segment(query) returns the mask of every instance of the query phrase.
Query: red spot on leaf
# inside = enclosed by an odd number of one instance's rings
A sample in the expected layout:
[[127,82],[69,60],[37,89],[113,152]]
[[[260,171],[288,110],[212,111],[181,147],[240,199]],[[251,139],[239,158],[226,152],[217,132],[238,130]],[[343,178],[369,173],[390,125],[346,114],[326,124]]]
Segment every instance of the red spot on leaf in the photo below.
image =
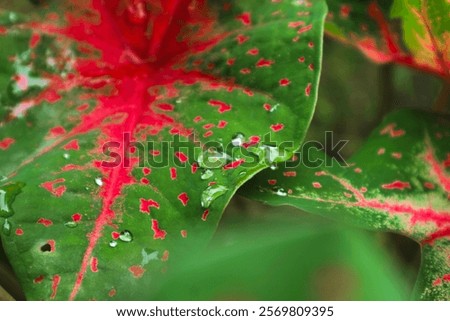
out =
[[166,233],[167,235],[166,231],[159,228],[159,224],[157,220],[156,219],[152,219],[152,225],[151,227],[154,233],[153,238],[156,239],[165,239]]
[[76,222],[80,222],[82,218],[82,214],[78,213],[76,213],[72,215],[72,221],[78,223]]
[[96,272],[98,272],[98,261],[97,257],[92,257],[91,260],[91,265],[90,263],[91,271],[95,273]]
[[177,177],[177,169],[173,167],[171,168],[170,169],[170,176],[172,180],[175,180]]
[[433,183],[429,182],[426,182],[423,184],[425,188],[430,189],[430,190],[435,188],[435,185]]
[[197,163],[193,163],[191,166],[191,173],[194,174],[196,173],[199,167]]
[[245,12],[240,15],[239,15],[235,18],[240,21],[244,25],[250,25],[251,23],[251,14],[249,12]]
[[0,148],[1,150],[5,150],[9,149],[9,148],[15,141],[15,139],[11,138],[7,137],[9,138],[4,138],[4,139],[0,141]]
[[135,266],[131,266],[128,270],[132,273],[133,277],[138,279],[142,277],[146,270],[141,266],[139,265],[133,265]]
[[174,110],[174,106],[171,104],[165,103],[161,103],[163,104],[158,104],[157,107],[162,110],[165,111],[172,111]]
[[272,60],[262,58],[256,63],[256,67],[260,68],[263,67],[270,67],[273,63],[274,65],[274,61]]
[[52,225],[53,223],[52,221],[47,219],[41,218],[39,219],[38,219],[37,223],[40,224],[45,225],[43,226],[48,227]]
[[51,137],[56,137],[62,135],[66,133],[65,129],[61,126],[57,126],[52,128],[51,128],[49,133]]
[[204,221],[206,221],[209,214],[209,209],[206,209],[203,213],[201,219]]
[[18,236],[22,236],[24,232],[23,231],[22,229],[18,228],[17,228],[15,232],[16,235]]
[[292,171],[287,171],[283,172],[283,175],[286,177],[296,177],[297,173],[298,172]]
[[41,283],[44,279],[44,277],[45,276],[41,275],[37,277],[33,280],[33,283],[37,284]]
[[398,180],[388,184],[384,184],[383,183],[382,188],[387,189],[395,189],[404,190],[405,188],[410,189],[411,187],[409,182],[405,182],[399,181]]
[[269,185],[276,185],[277,181],[278,180],[273,179],[269,179],[268,182]]
[[117,293],[116,289],[112,288],[114,289],[112,289],[108,292],[108,296],[110,297],[114,297]]
[[345,19],[347,19],[348,18],[351,11],[351,6],[347,5],[341,5],[340,10],[340,16]]
[[182,152],[176,152],[175,155],[180,161],[180,162],[185,163],[188,159],[188,157]]
[[71,141],[62,148],[65,150],[79,150],[80,146],[79,148],[78,140],[76,139],[75,139]]
[[180,233],[183,238],[187,238],[187,231],[185,230],[181,230]]
[[393,152],[392,154],[391,152],[391,156],[396,159],[401,159],[402,157],[402,153],[397,152]]
[[187,194],[187,193],[184,192],[180,194],[179,193],[178,198],[184,206],[187,206],[188,200],[189,202],[189,198]]
[[377,151],[377,155],[383,155],[385,152],[385,148],[381,148]]
[[224,168],[224,170],[234,169],[238,167],[246,161],[243,159],[239,159],[237,160],[225,165],[223,168]]
[[283,129],[284,127],[284,125],[279,123],[277,124],[272,125],[269,127],[273,130],[271,131],[277,132]]
[[214,107],[219,107],[218,111],[220,112],[218,113],[223,113],[231,110],[232,108],[232,106],[225,103],[221,101],[217,100],[209,100],[208,104]]
[[236,39],[238,43],[238,44],[242,44],[248,41],[250,38],[247,36],[241,34],[237,36]]
[[234,65],[236,60],[236,58],[229,58],[227,61],[227,65],[230,66]]
[[263,105],[263,107],[266,111],[270,111],[272,108],[272,106],[270,104],[266,103]]
[[309,97],[311,92],[312,84],[310,83],[306,86],[305,91],[305,95]]
[[306,32],[312,29],[312,24],[305,26],[299,29],[298,32],[299,34],[302,33]]
[[56,187],[55,185],[65,182],[65,180],[64,178],[60,178],[53,181],[45,182],[40,185],[43,188],[47,190],[53,195],[57,197],[61,197],[64,193],[66,191],[66,187],[63,185],[58,186]]
[[404,135],[405,133],[405,131],[401,129],[396,130],[395,127],[398,126],[394,123],[388,125],[380,131],[381,136],[382,135],[386,135],[387,134],[391,137],[399,137]]
[[288,25],[289,28],[297,28],[304,25],[306,23],[303,21],[296,21],[292,22],[289,22]]
[[151,199],[145,200],[147,199],[140,198],[140,211],[143,213],[150,213],[150,207],[151,207],[159,209],[160,208],[160,204],[157,202]]
[[52,283],[51,288],[52,292],[50,296],[50,299],[55,299],[55,298],[57,294],[58,287],[61,280],[61,277],[58,275],[54,275],[53,280],[52,278]]
[[29,44],[30,48],[35,48],[39,42],[40,40],[40,35],[37,33],[33,33],[30,39],[30,40]]
[[146,167],[145,166],[142,170],[143,174],[145,175],[149,175],[151,173],[151,169]]
[[251,69],[247,68],[244,68],[240,70],[240,73],[243,74],[250,74],[251,73]]
[[450,153],[447,154],[447,158],[443,163],[443,165],[445,168],[450,167]]
[[221,120],[220,120],[217,126],[217,128],[225,128],[228,123],[227,121]]
[[300,63],[304,63],[305,61],[305,57],[299,57],[298,60]]
[[280,80],[279,83],[280,86],[288,86],[291,82],[289,79],[285,78],[284,78]]
[[161,257],[161,261],[165,261],[164,262],[168,260],[169,258],[169,251],[167,250],[165,250],[162,255]]
[[313,182],[312,184],[314,188],[318,188],[316,189],[322,188],[322,185],[318,182]]
[[247,52],[248,55],[258,55],[259,53],[259,49],[257,48],[251,48],[253,49],[249,49]]
[[115,240],[119,239],[120,235],[120,234],[119,232],[115,232],[115,231],[111,233],[111,237]]

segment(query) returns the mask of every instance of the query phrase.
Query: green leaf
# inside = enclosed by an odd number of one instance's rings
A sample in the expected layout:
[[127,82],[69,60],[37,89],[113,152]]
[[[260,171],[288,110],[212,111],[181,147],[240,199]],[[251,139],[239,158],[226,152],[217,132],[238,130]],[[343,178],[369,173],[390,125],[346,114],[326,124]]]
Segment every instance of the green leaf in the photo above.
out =
[[[450,188],[450,151],[448,141],[450,134],[450,121],[448,117],[405,109],[396,112],[388,116],[379,128],[375,130],[361,150],[349,160],[350,166],[342,166],[313,147],[308,151],[302,148],[302,166],[289,162],[275,171],[265,171],[257,176],[251,185],[243,186],[242,195],[273,205],[291,205],[309,212],[349,222],[365,228],[399,233],[410,237],[428,247],[444,239],[446,245],[450,236],[450,214],[449,210]],[[433,292],[436,298],[449,297],[449,284],[443,281]],[[440,259],[441,266],[435,268],[440,272],[439,277],[444,279],[450,268],[447,260]],[[426,287],[432,287],[431,280],[428,275]],[[448,254],[448,247],[442,253],[445,258]],[[436,279],[436,271],[431,275]]]
[[334,224],[305,223],[303,220],[273,218],[262,224],[245,223],[225,231],[222,236],[217,238],[208,251],[192,255],[181,265],[172,270],[155,299],[160,300],[296,300],[404,300],[408,298],[403,273],[392,263],[392,259],[380,249],[373,235]]
[[[357,1],[339,0],[329,2],[329,13],[326,24],[326,33],[339,40],[354,46],[375,62],[382,63],[392,62],[430,72],[445,78],[449,79],[450,55],[448,45],[450,22],[450,18],[447,13],[450,9],[450,4],[445,0],[377,0]],[[402,20],[402,35],[397,32],[396,17]]]
[[[213,3],[182,1],[149,2],[135,1],[127,7],[121,7],[119,1],[68,1],[51,2],[27,16],[2,10],[0,33],[0,104],[1,108],[0,173],[5,176],[3,190],[14,184],[25,184],[11,205],[15,213],[1,224],[8,223],[10,232],[2,235],[2,242],[28,299],[81,299],[148,299],[155,289],[160,275],[192,249],[204,246],[214,232],[224,208],[238,187],[272,162],[290,157],[304,137],[314,110],[321,63],[323,24],[326,8],[324,1],[315,1],[313,5],[254,1],[217,1]],[[278,146],[285,141],[293,142],[291,146]],[[297,11],[310,13],[299,18]]]

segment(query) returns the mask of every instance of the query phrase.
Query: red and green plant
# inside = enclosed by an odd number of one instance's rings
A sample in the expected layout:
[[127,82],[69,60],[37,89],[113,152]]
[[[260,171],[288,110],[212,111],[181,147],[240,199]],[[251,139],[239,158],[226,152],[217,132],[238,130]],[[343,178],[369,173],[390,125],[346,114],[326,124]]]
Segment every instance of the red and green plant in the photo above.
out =
[[[224,210],[235,193],[272,205],[288,205],[368,229],[400,233],[422,244],[422,264],[415,290],[417,299],[449,300],[450,293],[450,122],[448,105],[450,54],[450,4],[447,0],[331,1],[319,0],[212,1],[200,0],[139,0],[27,1],[0,1],[0,97],[1,115],[0,156],[1,160],[0,215],[2,245],[28,299],[33,300],[136,300],[175,297],[175,285],[159,283],[190,256],[206,247],[217,227]],[[318,96],[324,33],[355,47],[375,62],[405,65],[442,79],[443,89],[437,100],[422,110],[405,109],[389,114],[345,167],[317,149],[309,155],[329,166],[292,166],[296,159],[306,156],[295,154],[306,138]],[[308,235],[304,227],[284,233],[278,247],[291,247],[294,234],[297,242],[330,237],[315,223],[309,230],[320,234]],[[345,114],[345,106],[333,106]],[[372,264],[383,260],[373,257]]]

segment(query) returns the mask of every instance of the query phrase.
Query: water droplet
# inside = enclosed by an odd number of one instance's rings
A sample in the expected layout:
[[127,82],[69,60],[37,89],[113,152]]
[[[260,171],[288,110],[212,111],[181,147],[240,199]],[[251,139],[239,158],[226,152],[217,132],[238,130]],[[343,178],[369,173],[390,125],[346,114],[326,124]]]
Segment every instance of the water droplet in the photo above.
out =
[[1,176],[0,177],[0,182],[6,181],[7,179],[7,177],[3,175]]
[[274,187],[273,190],[274,191],[276,195],[284,197],[287,196],[287,193],[283,188],[279,187]]
[[270,169],[272,170],[276,170],[278,167],[276,163],[274,163],[270,165]]
[[12,205],[17,195],[21,193],[22,189],[25,185],[24,183],[11,183],[0,187],[0,217],[2,217],[6,218],[11,216],[15,213],[14,212],[12,208]]
[[270,114],[271,113],[277,110],[277,109],[280,105],[281,104],[276,104],[272,106],[269,110]]
[[239,147],[237,146],[242,146],[245,141],[245,137],[244,134],[240,133],[235,133],[237,134],[233,135],[231,142],[233,146]]
[[102,178],[98,177],[96,179],[95,177],[95,182],[98,186],[102,186],[103,184]]
[[119,239],[124,242],[128,242],[126,243],[133,241],[133,236],[131,232],[127,230],[125,230],[121,232],[119,236]]
[[109,242],[109,246],[112,248],[114,248],[118,245],[117,241],[113,240]]
[[201,168],[220,168],[222,167],[232,160],[231,156],[223,152],[215,151],[203,151],[199,156],[197,160],[197,162]]
[[211,185],[213,186],[209,186],[206,190],[204,190],[201,196],[201,206],[204,208],[209,208],[213,202],[214,201],[221,196],[225,194],[228,190],[228,188],[222,185]]
[[68,153],[64,153],[63,156],[64,159],[70,159],[70,155]]
[[201,177],[202,180],[206,180],[214,176],[214,172],[208,169],[207,169],[202,172]]
[[9,236],[11,233],[11,225],[9,221],[7,220],[9,219],[5,219],[2,229],[3,234],[7,236]]
[[73,221],[69,221],[65,223],[64,226],[70,228],[75,228],[79,225],[75,222]]

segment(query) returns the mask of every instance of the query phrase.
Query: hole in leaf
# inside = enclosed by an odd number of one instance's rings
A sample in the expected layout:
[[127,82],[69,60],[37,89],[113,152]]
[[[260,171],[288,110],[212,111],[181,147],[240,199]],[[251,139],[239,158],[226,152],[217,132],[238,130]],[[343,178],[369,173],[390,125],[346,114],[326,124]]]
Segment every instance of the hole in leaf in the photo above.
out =
[[40,248],[41,252],[51,252],[51,245],[47,243],[48,244],[45,244]]

